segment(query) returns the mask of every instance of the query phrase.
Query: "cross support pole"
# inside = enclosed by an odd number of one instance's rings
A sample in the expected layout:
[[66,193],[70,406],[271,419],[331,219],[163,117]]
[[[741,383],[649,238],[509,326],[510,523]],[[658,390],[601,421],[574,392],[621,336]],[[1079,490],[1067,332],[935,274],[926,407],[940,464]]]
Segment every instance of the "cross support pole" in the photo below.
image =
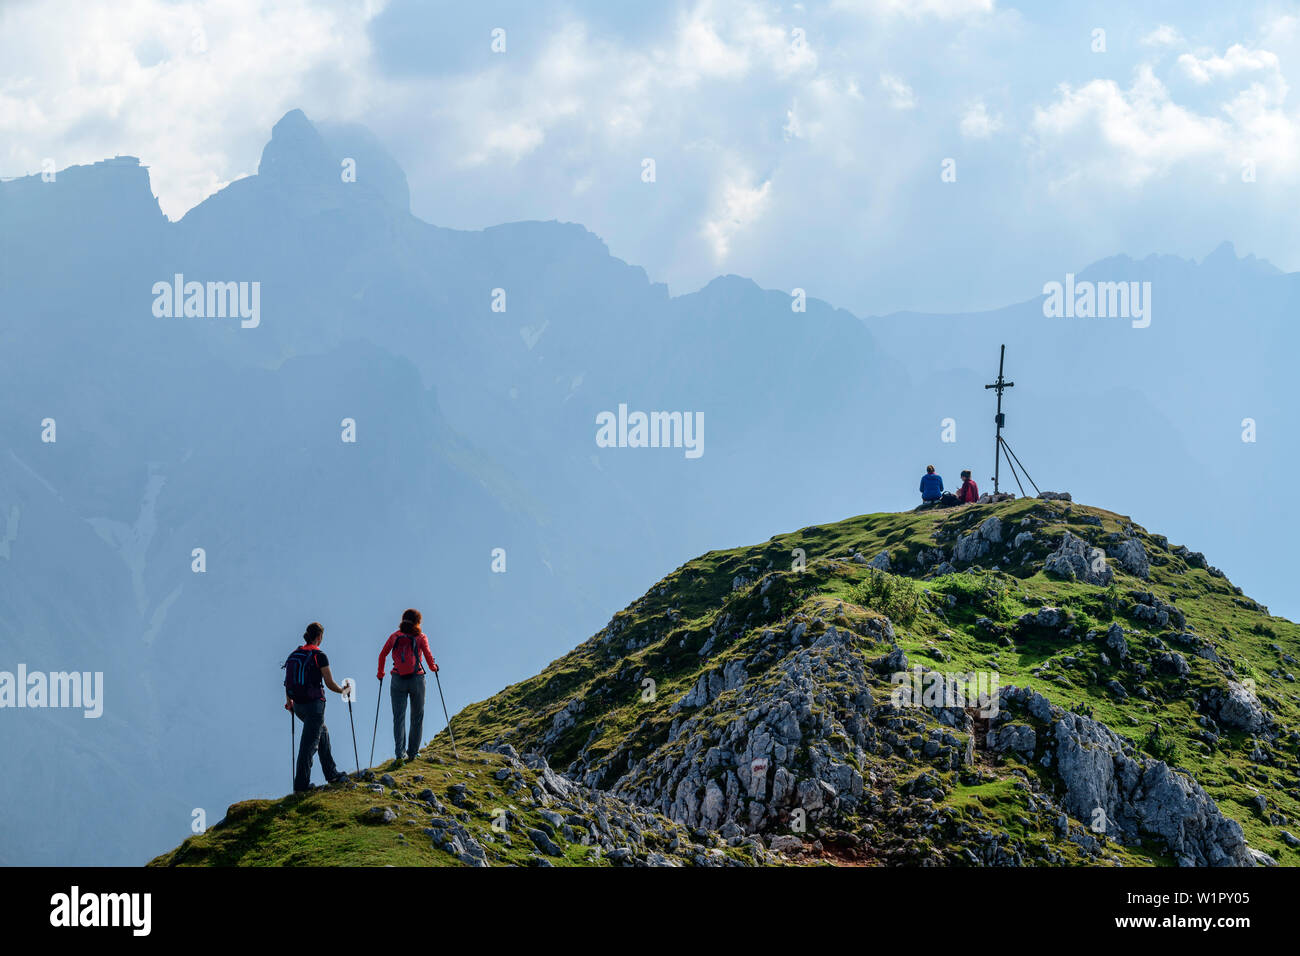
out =
[[1013,387],[1015,383],[1006,381],[1004,377],[1005,343],[1000,350],[999,371],[997,382],[983,386],[987,389],[995,389],[997,396],[997,409],[995,419],[996,430],[995,437],[995,459],[994,494],[1000,493],[1000,460],[1002,455],[1003,443],[1001,432],[1005,422],[1005,417],[1001,410],[1002,398],[1005,389]]

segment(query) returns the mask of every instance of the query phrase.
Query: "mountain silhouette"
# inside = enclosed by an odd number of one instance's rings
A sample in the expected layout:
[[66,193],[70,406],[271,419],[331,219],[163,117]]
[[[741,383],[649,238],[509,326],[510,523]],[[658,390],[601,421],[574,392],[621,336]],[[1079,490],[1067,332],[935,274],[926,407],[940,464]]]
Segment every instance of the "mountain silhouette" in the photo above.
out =
[[[923,465],[991,472],[991,403],[984,391],[1000,342],[1009,343],[1008,437],[1038,483],[1132,512],[1218,558],[1244,586],[1285,613],[1290,569],[1279,558],[1271,497],[1297,452],[1279,437],[1288,384],[1272,356],[1294,348],[1294,278],[1220,249],[1200,263],[1161,257],[1106,265],[1100,277],[1155,283],[1152,325],[1044,318],[1039,298],[981,315],[858,317],[812,297],[796,312],[792,295],[731,275],[676,297],[577,223],[516,222],[476,231],[444,229],[412,217],[404,173],[364,128],[312,123],[297,109],[276,123],[255,175],[234,181],[172,223],[163,216],[140,161],[128,156],[0,184],[0,412],[0,650],[33,669],[105,671],[106,713],[98,721],[61,711],[23,711],[23,732],[4,735],[0,758],[32,771],[0,783],[10,813],[0,830],[10,860],[35,863],[131,863],[176,843],[194,814],[280,785],[279,665],[309,620],[322,620],[335,669],[361,679],[402,607],[423,608],[454,710],[534,673],[685,555],[874,508],[908,507]],[[602,448],[595,441],[598,414],[635,410],[704,414],[704,455],[690,460],[677,448]],[[260,324],[244,329],[237,317],[158,317],[154,288],[184,282],[260,284]],[[1240,441],[1245,417],[1258,421],[1259,442]],[[57,421],[57,442],[41,441],[45,419]],[[942,441],[944,419],[955,420],[957,443]],[[506,552],[506,573],[492,571],[494,548]],[[357,442],[343,442],[344,419],[356,422]],[[192,571],[194,548],[205,550],[206,571]],[[111,825],[117,841],[91,839]]]

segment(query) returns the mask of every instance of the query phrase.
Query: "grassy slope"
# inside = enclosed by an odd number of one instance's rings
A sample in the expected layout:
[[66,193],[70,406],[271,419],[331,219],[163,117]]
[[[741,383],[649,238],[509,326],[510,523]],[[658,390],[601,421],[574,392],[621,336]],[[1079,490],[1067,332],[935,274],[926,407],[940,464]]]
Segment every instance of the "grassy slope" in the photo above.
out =
[[[1254,678],[1261,699],[1286,729],[1300,727],[1300,710],[1295,685],[1271,674],[1290,670],[1281,653],[1300,655],[1300,626],[1243,605],[1231,583],[1172,554],[1139,526],[1133,526],[1153,561],[1148,582],[1126,574],[1111,560],[1115,585],[1107,590],[1049,577],[1039,569],[1065,528],[1094,541],[1131,523],[1129,519],[1101,509],[1026,499],[998,504],[937,511],[874,514],[776,536],[761,545],[708,553],[678,568],[614,618],[604,632],[553,663],[541,673],[461,712],[455,724],[469,741],[508,740],[523,748],[540,741],[556,714],[570,699],[581,698],[585,707],[573,726],[546,751],[559,771],[580,753],[596,758],[629,737],[639,741],[638,755],[665,741],[672,716],[666,706],[648,706],[642,698],[643,678],[654,677],[658,701],[671,702],[687,691],[702,671],[752,652],[773,617],[828,615],[842,601],[851,617],[872,611],[855,603],[870,572],[863,565],[828,559],[889,549],[896,565],[939,542],[950,550],[954,537],[994,514],[1011,524],[1031,514],[1049,521],[1019,565],[1004,566],[999,576],[1006,586],[1000,622],[1005,623],[1044,604],[1069,609],[1082,632],[1118,621],[1128,630],[1153,636],[1169,630],[1148,626],[1125,616],[1128,589],[1150,591],[1185,612],[1189,628],[1216,644],[1220,657],[1243,678]],[[1103,685],[1115,675],[1133,692],[1134,679],[1099,663],[1100,644],[1045,635],[1018,640],[1009,648],[973,626],[977,617],[992,612],[968,604],[969,576],[961,575],[924,582],[928,604],[943,614],[920,613],[907,624],[894,619],[899,642],[911,661],[946,671],[995,670],[1006,684],[1032,687],[1066,709],[1083,710],[1140,744],[1159,722],[1162,759],[1191,773],[1245,830],[1249,843],[1285,864],[1300,865],[1300,856],[1250,803],[1261,791],[1294,832],[1300,822],[1295,744],[1282,735],[1271,750],[1272,765],[1251,762],[1249,735],[1228,731],[1213,749],[1198,739],[1195,702],[1200,690],[1225,683],[1219,668],[1171,642],[1192,666],[1186,682],[1151,674],[1143,681],[1156,700],[1116,699]],[[750,613],[765,621],[703,661],[697,654],[721,616],[737,622]],[[732,588],[736,577],[755,582],[771,570],[779,575],[766,592],[772,611],[760,608],[759,587]],[[791,572],[792,550],[803,549],[808,564],[802,573]],[[959,782],[949,780],[954,807],[970,799]],[[963,597],[954,609],[942,602],[945,591]],[[1129,643],[1142,656],[1144,641],[1130,634]],[[1089,515],[1101,519],[1100,528],[1078,519]],[[1001,817],[1010,830],[1019,812]],[[601,641],[612,630],[619,639]]]
[[[1150,581],[1129,577],[1112,561],[1117,583],[1109,590],[1050,578],[1038,570],[1066,527],[1092,541],[1131,523],[1126,518],[1094,508],[1022,500],[953,510],[869,515],[773,537],[762,545],[708,553],[672,572],[592,638],[533,677],[463,711],[454,718],[461,759],[453,759],[442,734],[427,752],[432,758],[393,772],[402,791],[431,788],[442,798],[452,783],[469,783],[480,806],[460,817],[476,836],[490,834],[490,803],[511,806],[530,822],[537,812],[526,792],[506,796],[491,777],[504,758],[472,751],[477,745],[503,739],[523,751],[538,748],[557,714],[572,700],[583,703],[573,725],[541,749],[559,772],[581,753],[589,762],[622,746],[639,756],[665,743],[673,716],[667,708],[705,671],[762,648],[764,631],[801,614],[814,632],[841,608],[853,627],[882,611],[889,613],[909,660],[945,671],[995,670],[1005,684],[1033,687],[1062,707],[1087,711],[1140,746],[1158,721],[1160,757],[1191,773],[1246,832],[1249,843],[1285,864],[1300,865],[1300,853],[1286,845],[1250,802],[1261,791],[1294,832],[1300,819],[1296,748],[1284,732],[1271,750],[1271,764],[1253,763],[1249,736],[1229,732],[1212,749],[1197,738],[1195,700],[1201,690],[1225,682],[1216,666],[1171,643],[1191,664],[1190,679],[1149,675],[1143,682],[1154,697],[1117,699],[1103,685],[1114,675],[1135,692],[1134,677],[1099,663],[1100,645],[1081,636],[1118,620],[1128,631],[1159,634],[1125,615],[1127,589],[1149,590],[1184,612],[1190,629],[1214,642],[1223,661],[1256,682],[1259,697],[1286,729],[1300,727],[1300,701],[1293,685],[1271,673],[1290,669],[1280,654],[1300,654],[1300,626],[1249,606],[1226,580],[1189,565],[1135,525],[1152,560]],[[154,861],[156,865],[455,864],[453,856],[432,846],[405,805],[397,823],[379,827],[359,822],[367,807],[394,803],[363,786],[271,801],[247,801],[231,808],[227,821]],[[864,565],[837,559],[889,549],[897,567],[938,542],[950,551],[954,537],[994,514],[1011,523],[1031,514],[1047,520],[1034,545],[991,579],[961,574],[921,582],[921,611],[913,615],[863,585],[871,573]],[[1055,862],[1080,862],[1074,845],[1055,836],[1051,821],[1033,810],[1026,782],[1031,775],[1050,787],[1050,775],[1040,767],[992,757],[973,774],[940,774],[946,796],[937,804],[954,823],[983,826],[1055,849]],[[1032,634],[1007,642],[974,626],[982,614],[1006,624],[1044,604],[1068,609],[1077,625],[1077,639]],[[1109,845],[1106,858],[1122,863],[1168,864],[1158,848]],[[516,836],[513,848],[485,841],[492,864],[527,863],[532,849]],[[605,864],[580,845],[567,845],[558,865]],[[1002,597],[990,600],[978,585],[990,580],[1002,583]],[[804,549],[805,570],[791,571],[793,549]],[[698,655],[713,628],[719,632],[707,660]],[[1136,657],[1146,656],[1143,639],[1129,635]],[[651,701],[644,696],[646,677],[657,684]],[[1088,514],[1101,519],[1101,528],[1078,520]],[[757,582],[776,571],[765,591]],[[883,773],[912,771],[894,764]]]
[[[539,804],[530,796],[529,785],[537,782],[537,774],[521,770],[523,786],[512,793],[495,777],[496,771],[512,769],[501,754],[461,751],[457,758],[443,738],[427,747],[419,760],[388,772],[397,785],[375,794],[368,783],[327,787],[277,800],[249,800],[231,806],[224,821],[150,862],[150,866],[458,866],[460,861],[444,848],[436,847],[423,831],[434,818],[457,818],[486,851],[490,865],[530,865],[538,855],[523,829],[546,827]],[[545,858],[552,866],[610,866],[609,861],[581,843],[556,837],[564,856]],[[416,803],[395,800],[395,792],[416,794],[427,788],[448,805],[437,813]],[[374,807],[394,808],[398,820],[388,824],[367,822],[365,812]],[[451,805],[449,790],[454,784],[466,784],[472,797],[459,808]],[[508,843],[491,826],[504,810],[511,814]],[[723,848],[713,851],[745,862],[747,849]],[[651,849],[666,849],[651,836],[647,837]]]
[[[154,860],[150,865],[259,865],[264,866],[333,865],[454,865],[457,860],[448,852],[434,848],[421,831],[428,823],[400,811],[395,825],[379,825],[363,823],[362,816],[370,806],[394,806],[388,795],[371,793],[364,785],[354,790],[331,787],[278,800],[248,800],[230,807],[225,821],[201,835],[189,838],[175,850]],[[433,789],[445,799],[447,785],[473,781],[476,775],[489,777],[503,759],[493,754],[464,755],[457,761],[440,746],[430,749],[442,763],[434,764],[421,760],[391,772],[402,790]]]

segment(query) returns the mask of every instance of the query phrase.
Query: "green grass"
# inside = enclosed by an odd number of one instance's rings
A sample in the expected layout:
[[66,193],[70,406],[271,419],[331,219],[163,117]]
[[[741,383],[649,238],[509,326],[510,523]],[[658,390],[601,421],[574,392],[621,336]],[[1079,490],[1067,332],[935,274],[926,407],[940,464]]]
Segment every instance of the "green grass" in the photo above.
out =
[[864,580],[848,589],[849,602],[865,607],[870,607],[900,624],[911,624],[923,608],[925,591],[909,578],[870,568]]
[[[1231,583],[1177,557],[1139,526],[1132,526],[1152,560],[1150,581],[1130,577],[1111,561],[1116,581],[1107,589],[1059,579],[1040,570],[1065,529],[1104,548],[1108,535],[1132,525],[1127,517],[1086,506],[1022,499],[988,506],[869,515],[780,534],[758,545],[709,552],[673,571],[613,618],[607,627],[536,675],[462,711],[453,718],[463,760],[449,759],[441,736],[434,747],[443,765],[420,762],[395,774],[423,773],[435,792],[457,780],[483,781],[485,755],[465,756],[481,744],[505,740],[523,752],[541,747],[558,713],[575,697],[585,702],[573,725],[542,749],[559,772],[581,756],[589,768],[616,754],[606,784],[658,747],[684,760],[684,740],[668,743],[674,703],[707,671],[745,659],[750,682],[776,679],[770,671],[792,648],[785,634],[798,625],[813,639],[833,625],[854,631],[864,660],[889,650],[879,631],[884,614],[910,661],[948,672],[994,671],[1004,685],[1030,686],[1064,708],[1092,715],[1147,753],[1189,772],[1245,830],[1249,843],[1287,865],[1300,865],[1300,853],[1279,838],[1282,828],[1300,834],[1300,759],[1285,733],[1267,748],[1269,763],[1251,761],[1252,740],[1230,732],[1211,747],[1201,741],[1196,699],[1227,680],[1219,667],[1171,639],[1172,628],[1153,628],[1130,617],[1128,590],[1148,591],[1184,612],[1189,631],[1211,640],[1239,677],[1254,678],[1260,698],[1285,729],[1300,729],[1300,693],[1283,675],[1295,669],[1281,655],[1300,657],[1300,626],[1241,603]],[[361,791],[329,791],[298,798],[237,804],[229,824],[192,838],[156,863],[430,865],[454,862],[403,820],[385,827],[359,825],[357,815],[384,798]],[[978,809],[984,823],[1031,844],[1043,839],[1073,862],[1078,849],[1027,810],[1016,761],[995,761],[981,770],[995,778],[970,785],[947,777],[944,805],[961,820]],[[1009,543],[1023,519],[1045,522],[1025,549],[1000,548],[976,566],[929,578],[916,559],[937,546],[946,549],[992,514],[1001,518]],[[1087,637],[1117,622],[1127,629],[1132,657],[1149,667],[1145,678],[1120,670],[1102,642]],[[1019,618],[1042,607],[1059,607],[1073,625],[1070,634],[1016,626]],[[1150,638],[1159,638],[1190,663],[1186,678],[1157,673]],[[1105,854],[1126,863],[1168,864],[1160,847],[1128,849],[1109,844]],[[526,862],[529,848],[516,839],[515,848],[493,847],[494,863]],[[878,572],[852,560],[854,554],[870,556],[889,550],[892,572]],[[1251,803],[1259,791],[1288,823],[1272,825]],[[887,784],[899,768],[872,755],[866,768]],[[582,847],[556,865],[591,863]],[[1131,695],[1121,699],[1106,687],[1116,677]],[[1050,773],[1034,767],[1033,778],[1050,788]],[[654,698],[645,700],[642,681],[654,680]],[[717,718],[716,735],[726,723],[725,711]]]
[[[1152,558],[1150,581],[1133,578],[1110,561],[1116,582],[1104,589],[1044,574],[1041,562],[1066,530],[1104,547],[1107,535],[1131,525],[1129,518],[1091,507],[1053,503],[1022,499],[978,508],[867,515],[775,536],[760,545],[707,553],[672,572],[616,617],[617,634],[605,630],[536,677],[466,709],[464,719],[476,740],[508,739],[524,746],[539,739],[564,703],[578,695],[592,703],[551,752],[560,768],[579,755],[613,753],[630,732],[639,735],[638,755],[658,746],[667,737],[667,707],[705,670],[757,652],[766,630],[781,631],[802,613],[811,633],[831,623],[838,608],[856,628],[872,614],[887,614],[909,659],[947,672],[996,669],[1002,683],[1033,687],[1064,708],[1088,713],[1140,746],[1157,720],[1163,728],[1152,746],[1195,777],[1243,825],[1252,844],[1287,864],[1300,864],[1300,854],[1280,841],[1278,830],[1247,807],[1253,787],[1268,783],[1270,805],[1300,827],[1296,747],[1284,741],[1272,749],[1273,765],[1251,764],[1248,741],[1228,733],[1213,750],[1200,743],[1195,696],[1226,679],[1212,663],[1167,640],[1192,668],[1190,677],[1176,680],[1153,672],[1139,682],[1100,661],[1104,645],[1085,636],[1118,622],[1128,630],[1135,657],[1154,659],[1144,640],[1170,631],[1147,626],[1126,616],[1129,589],[1148,591],[1185,612],[1189,630],[1212,640],[1241,676],[1253,676],[1266,705],[1286,727],[1300,727],[1300,700],[1293,685],[1270,674],[1290,669],[1268,645],[1300,657],[1300,626],[1235,604],[1232,584],[1165,551],[1143,528],[1132,526]],[[1009,541],[1023,517],[1044,520],[1033,546],[1006,553],[997,571],[990,566],[925,580],[912,565],[922,551],[941,545],[950,552],[954,541],[991,515],[1001,517]],[[1014,629],[1015,618],[1046,605],[1068,613],[1075,630],[1071,638]],[[872,555],[888,549],[894,573],[875,572],[851,560],[852,554]],[[659,700],[643,703],[631,678],[638,673],[654,674]],[[981,616],[1007,628],[1005,639],[975,626]],[[1116,676],[1132,696],[1121,701],[1104,686]],[[706,662],[696,654],[724,618]],[[803,549],[807,567],[791,569],[794,549]],[[1135,696],[1140,684],[1153,696],[1149,701]],[[1079,519],[1100,518],[1100,526]]]
[[[428,787],[446,804],[447,812],[439,815],[396,800],[388,787],[383,795],[370,792],[368,783],[359,783],[356,789],[329,787],[276,800],[249,800],[231,806],[224,821],[149,863],[153,866],[458,866],[462,864],[448,851],[436,848],[423,832],[433,817],[457,818],[485,848],[491,865],[529,865],[535,849],[522,829],[540,823],[539,807],[526,788],[509,795],[492,773],[508,764],[503,756],[463,751],[457,760],[442,743],[425,750],[424,758],[388,772],[387,764],[374,768],[377,776],[389,772],[402,792],[419,792]],[[546,858],[555,866],[609,865],[580,843],[567,844],[556,837],[566,855]],[[507,847],[491,826],[502,808],[518,815],[523,823],[509,826],[512,846]],[[449,787],[456,783],[469,784],[474,808],[462,810],[450,805]],[[394,807],[398,820],[388,824],[364,822],[364,813],[372,807]],[[537,779],[529,770],[521,773],[530,784]]]

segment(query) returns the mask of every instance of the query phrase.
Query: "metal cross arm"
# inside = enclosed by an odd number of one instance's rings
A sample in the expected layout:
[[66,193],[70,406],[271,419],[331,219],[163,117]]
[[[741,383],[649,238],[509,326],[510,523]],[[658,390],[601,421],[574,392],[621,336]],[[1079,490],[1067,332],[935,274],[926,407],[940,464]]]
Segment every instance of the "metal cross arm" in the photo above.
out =
[[995,494],[1000,493],[1000,465],[1005,451],[1009,466],[1023,495],[1024,490],[1012,461],[1019,465],[1032,485],[1037,489],[1027,471],[1002,437],[1001,433],[1006,421],[1001,405],[1004,391],[1008,388],[1014,387],[1015,383],[1006,381],[1004,377],[1005,345],[1001,345],[998,377],[994,383],[985,385],[985,389],[995,389],[997,396],[997,408],[995,416],[995,472],[993,478],[993,489]]

